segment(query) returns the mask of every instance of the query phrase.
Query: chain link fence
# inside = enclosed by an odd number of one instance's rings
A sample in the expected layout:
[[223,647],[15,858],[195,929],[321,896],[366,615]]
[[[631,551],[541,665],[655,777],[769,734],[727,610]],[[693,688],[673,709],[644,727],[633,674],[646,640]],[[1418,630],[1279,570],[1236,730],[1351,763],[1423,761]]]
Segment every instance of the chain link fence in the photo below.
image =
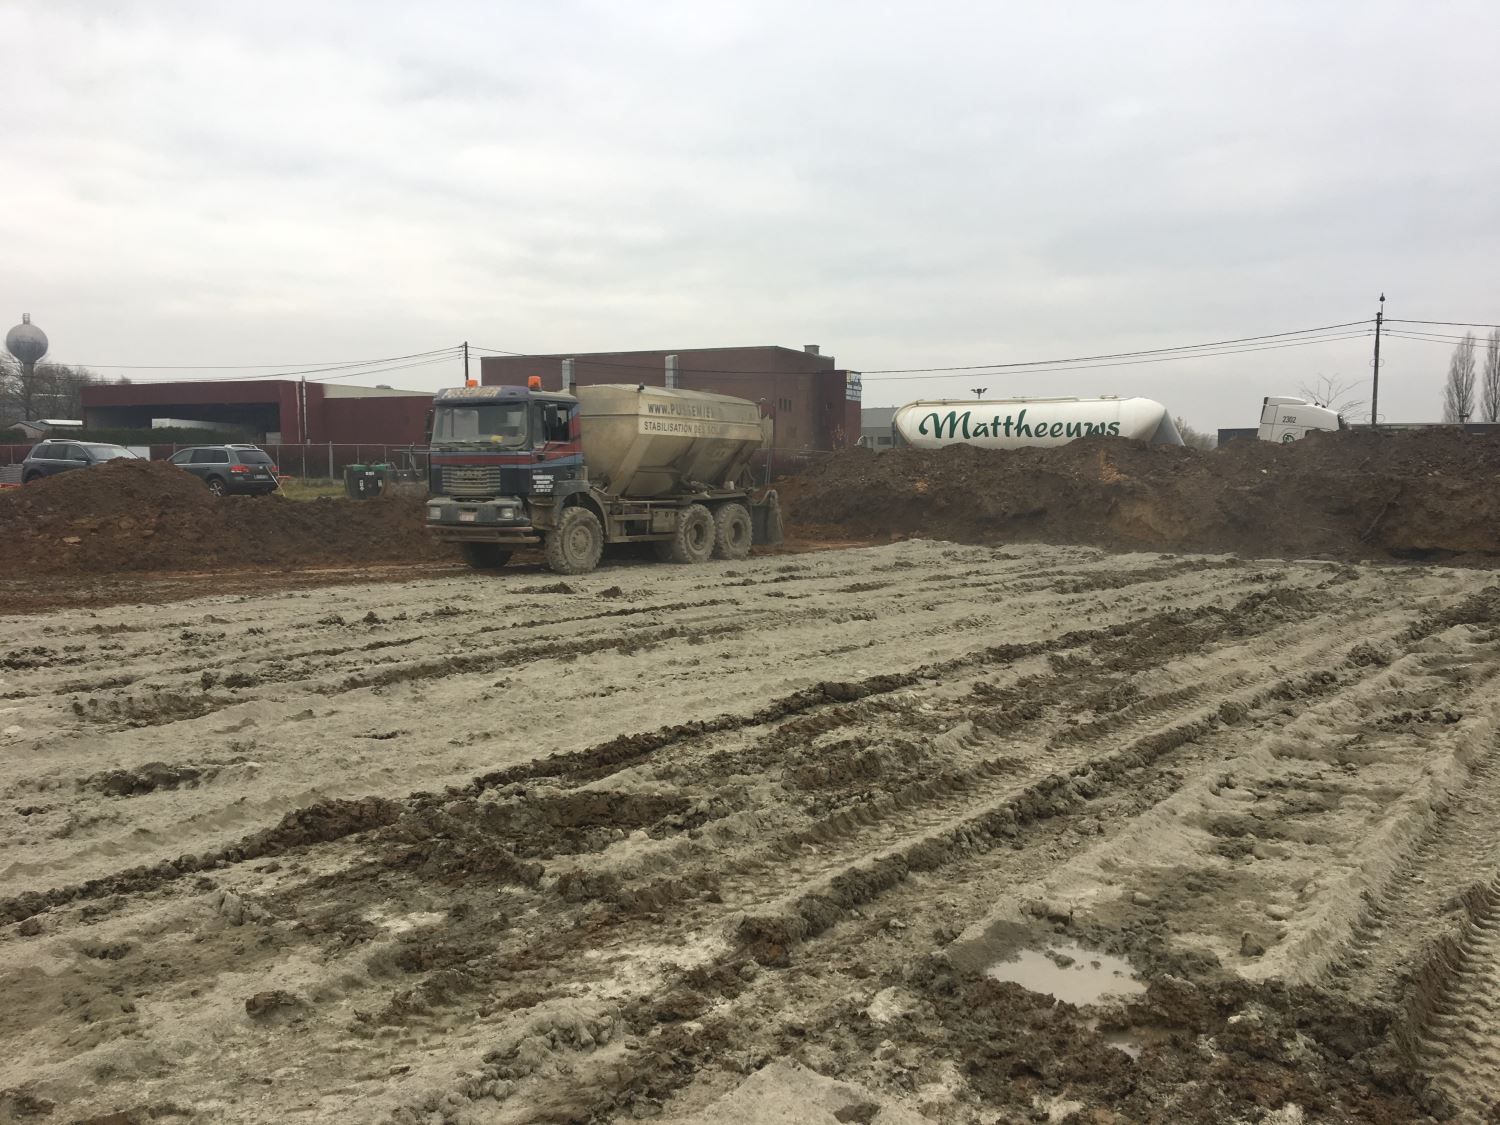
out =
[[[428,464],[427,447],[368,443],[328,443],[264,444],[258,446],[273,458],[282,476],[313,481],[337,481],[342,479],[345,468],[352,465],[384,464],[425,476]],[[208,443],[128,445],[139,454],[148,452],[151,460],[166,460],[181,450],[203,446]],[[19,466],[36,442],[0,444],[0,466]],[[47,439],[54,441],[73,440],[63,437]]]

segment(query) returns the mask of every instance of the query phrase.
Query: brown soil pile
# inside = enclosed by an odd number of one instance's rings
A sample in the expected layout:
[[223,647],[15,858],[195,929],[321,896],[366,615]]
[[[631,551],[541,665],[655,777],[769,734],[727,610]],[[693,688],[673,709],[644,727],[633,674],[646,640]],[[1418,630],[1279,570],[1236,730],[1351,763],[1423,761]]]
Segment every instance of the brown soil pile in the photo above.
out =
[[334,500],[290,501],[277,495],[215,498],[197,478],[161,461],[119,460],[98,468],[61,474],[0,495],[0,567],[10,575],[95,574],[128,571],[341,565],[454,558],[452,550],[431,541],[424,530],[421,498],[397,497],[365,501]]
[[987,451],[960,444],[935,451],[899,450],[880,454],[859,448],[834,455],[809,474],[781,484],[794,534],[852,534],[881,539],[917,535],[966,542],[1030,541],[1090,544],[1115,548],[1222,551],[1248,555],[1493,560],[1500,548],[1500,439],[1444,430],[1317,433],[1286,445],[1242,439],[1214,452],[1153,445],[1117,438],[1086,439],[1053,449]]

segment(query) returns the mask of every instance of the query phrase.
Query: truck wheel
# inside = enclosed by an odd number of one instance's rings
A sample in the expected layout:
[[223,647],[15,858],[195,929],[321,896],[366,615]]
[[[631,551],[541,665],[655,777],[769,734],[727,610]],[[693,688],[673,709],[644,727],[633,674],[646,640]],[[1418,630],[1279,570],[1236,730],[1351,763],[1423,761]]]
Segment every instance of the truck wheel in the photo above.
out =
[[590,572],[597,566],[603,551],[603,530],[597,517],[587,508],[575,506],[564,510],[557,528],[546,535],[544,546],[544,554],[547,565],[553,572],[566,575],[576,575]]
[[28,484],[34,483],[42,478],[43,474],[39,472],[33,472],[25,476],[23,483]]
[[726,560],[741,560],[749,556],[752,543],[752,525],[750,512],[744,505],[737,502],[730,502],[721,506],[714,515],[714,556]]
[[498,543],[464,542],[459,544],[464,561],[473,569],[497,569],[506,565],[513,553],[509,550],[505,550]]
[[658,554],[663,560],[678,563],[704,563],[712,556],[715,540],[715,528],[713,516],[703,504],[693,503],[682,510],[674,538],[658,543]]

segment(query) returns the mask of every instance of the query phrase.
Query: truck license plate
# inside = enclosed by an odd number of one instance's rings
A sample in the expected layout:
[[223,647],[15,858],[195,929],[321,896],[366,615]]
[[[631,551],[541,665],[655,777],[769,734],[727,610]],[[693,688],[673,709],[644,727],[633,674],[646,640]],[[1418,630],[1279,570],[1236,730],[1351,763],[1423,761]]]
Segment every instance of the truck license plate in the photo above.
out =
[[460,511],[459,516],[459,522],[475,522],[476,518],[476,512],[472,511]]

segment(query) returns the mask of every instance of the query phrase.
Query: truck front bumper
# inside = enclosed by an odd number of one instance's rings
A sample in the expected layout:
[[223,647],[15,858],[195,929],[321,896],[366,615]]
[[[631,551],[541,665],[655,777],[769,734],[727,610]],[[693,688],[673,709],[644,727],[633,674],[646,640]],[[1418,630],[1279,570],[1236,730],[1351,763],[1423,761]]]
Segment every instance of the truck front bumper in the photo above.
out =
[[426,525],[430,533],[440,540],[460,542],[488,542],[519,545],[531,545],[541,542],[524,504],[518,498],[502,497],[491,500],[473,501],[441,497],[428,498]]

